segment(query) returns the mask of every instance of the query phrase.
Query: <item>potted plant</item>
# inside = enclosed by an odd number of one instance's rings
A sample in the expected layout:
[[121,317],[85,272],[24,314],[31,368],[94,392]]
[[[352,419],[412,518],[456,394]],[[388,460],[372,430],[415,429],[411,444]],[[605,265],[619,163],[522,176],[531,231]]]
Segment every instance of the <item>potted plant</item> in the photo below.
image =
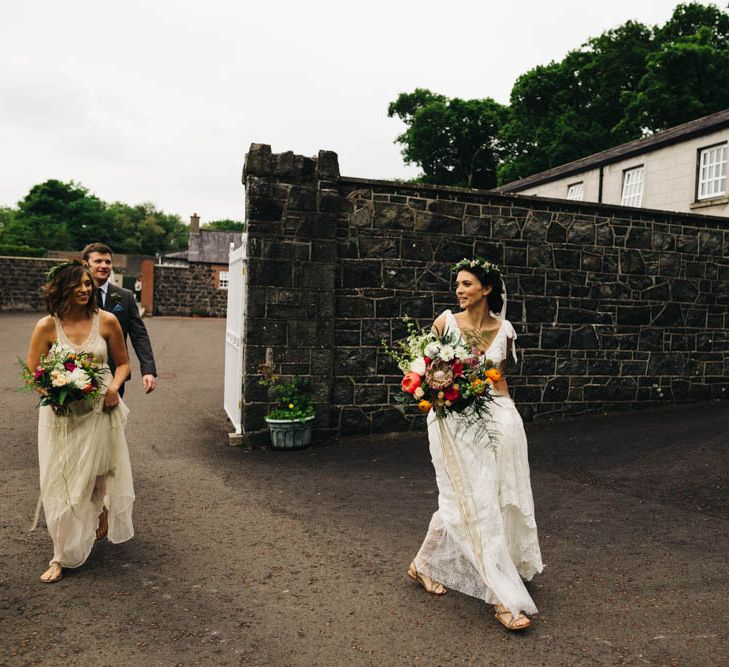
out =
[[300,377],[294,377],[290,380],[284,380],[274,373],[270,365],[263,363],[260,367],[261,378],[259,382],[262,386],[266,387],[273,406],[264,418],[268,426],[271,437],[272,447],[280,449],[297,449],[305,447],[311,444],[313,421],[315,417],[311,386],[308,380]]

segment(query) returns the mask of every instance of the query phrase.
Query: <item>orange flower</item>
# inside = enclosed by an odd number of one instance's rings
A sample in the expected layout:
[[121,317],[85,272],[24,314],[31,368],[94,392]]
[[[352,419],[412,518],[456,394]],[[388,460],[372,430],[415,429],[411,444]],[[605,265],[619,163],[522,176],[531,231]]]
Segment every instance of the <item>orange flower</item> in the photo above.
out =
[[501,380],[503,376],[499,370],[495,368],[492,368],[487,371],[487,377],[493,382],[497,382]]
[[404,377],[401,383],[402,390],[408,393],[412,394],[421,384],[422,380],[421,376],[417,373],[410,371]]
[[432,406],[432,405],[429,401],[425,400],[421,400],[418,404],[418,408],[422,413],[426,414],[431,410]]

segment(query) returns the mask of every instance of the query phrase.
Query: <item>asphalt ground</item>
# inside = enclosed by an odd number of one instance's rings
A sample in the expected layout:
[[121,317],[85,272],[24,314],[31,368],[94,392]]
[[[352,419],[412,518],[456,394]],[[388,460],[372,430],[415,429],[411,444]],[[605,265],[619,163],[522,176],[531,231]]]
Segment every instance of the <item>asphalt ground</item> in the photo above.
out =
[[126,395],[131,412],[128,435],[136,486],[135,539],[123,544],[98,543],[86,564],[51,586],[38,582],[52,551],[45,528],[28,532],[38,491],[35,406],[32,395],[16,392],[19,380],[16,356],[24,357],[36,315],[3,314],[0,325],[0,665],[593,665],[598,664],[729,665],[727,597],[729,538],[728,467],[729,412],[727,402],[528,424],[533,488],[546,571],[528,586],[541,612],[527,633],[511,634],[500,627],[484,603],[452,591],[441,598],[431,597],[407,579],[404,571],[419,546],[438,499],[424,433],[342,440],[295,452],[245,451],[228,446],[228,427],[222,408],[224,324],[223,320],[160,318],[146,319],[160,370],[158,391],[144,397],[137,370]]

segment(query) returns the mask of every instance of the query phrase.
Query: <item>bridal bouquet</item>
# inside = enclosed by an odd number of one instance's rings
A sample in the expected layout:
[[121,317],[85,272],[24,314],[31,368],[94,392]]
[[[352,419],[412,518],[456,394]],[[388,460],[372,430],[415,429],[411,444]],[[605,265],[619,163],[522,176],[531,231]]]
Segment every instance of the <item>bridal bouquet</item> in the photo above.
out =
[[24,379],[28,388],[37,391],[40,395],[38,406],[50,405],[57,416],[67,416],[70,411],[69,403],[81,400],[92,401],[100,395],[102,387],[102,369],[91,353],[77,352],[55,341],[47,355],[42,355],[38,367],[33,371],[22,363]]
[[428,330],[417,330],[412,322],[405,317],[409,335],[392,349],[383,341],[386,353],[393,359],[404,374],[401,384],[404,394],[403,403],[416,403],[421,412],[426,414],[432,410],[441,418],[452,412],[463,413],[467,408],[475,418],[488,413],[488,404],[493,398],[491,391],[492,384],[501,379],[501,373],[478,349],[469,347],[459,334],[436,335]]

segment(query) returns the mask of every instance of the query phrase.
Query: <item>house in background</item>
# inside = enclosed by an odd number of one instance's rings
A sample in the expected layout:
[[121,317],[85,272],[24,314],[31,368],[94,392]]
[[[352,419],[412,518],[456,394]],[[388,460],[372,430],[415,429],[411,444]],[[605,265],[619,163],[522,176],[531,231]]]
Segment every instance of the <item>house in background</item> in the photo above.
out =
[[227,309],[227,291],[229,279],[228,262],[230,249],[241,247],[244,238],[240,232],[200,229],[200,216],[195,213],[190,218],[188,249],[159,256],[154,267],[153,283],[154,287],[153,312],[158,315],[200,315],[224,317]]
[[497,191],[562,199],[567,199],[718,216],[729,216],[729,190],[727,184],[727,168],[729,133],[729,109],[689,122],[498,187]]

